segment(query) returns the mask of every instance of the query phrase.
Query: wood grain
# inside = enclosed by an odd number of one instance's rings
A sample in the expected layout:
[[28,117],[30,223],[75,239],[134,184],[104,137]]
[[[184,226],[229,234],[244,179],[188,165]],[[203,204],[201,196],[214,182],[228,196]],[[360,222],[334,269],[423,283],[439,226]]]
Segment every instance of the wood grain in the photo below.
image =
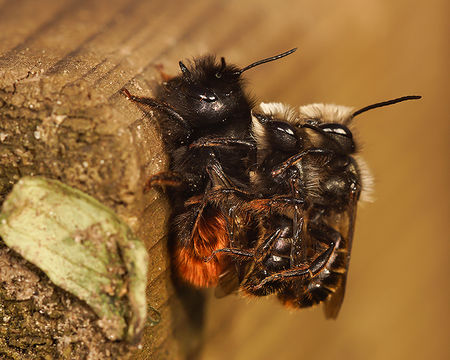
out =
[[[170,47],[166,44],[152,40],[164,17],[155,15],[152,22],[138,14],[153,14],[163,3],[113,1],[56,3],[52,1],[40,2],[24,1],[13,4],[9,2],[1,4],[2,47],[0,59],[1,147],[0,193],[2,200],[21,176],[37,174],[60,180],[92,195],[119,213],[147,245],[150,257],[148,292],[148,302],[159,314],[161,322],[148,327],[140,348],[135,353],[134,358],[161,358],[162,354],[169,358],[183,357],[198,346],[201,327],[186,319],[191,316],[182,296],[176,294],[170,278],[166,235],[167,220],[170,213],[164,196],[158,192],[143,193],[143,185],[150,174],[166,168],[166,157],[163,152],[155,120],[138,109],[117,92],[125,85],[134,91],[145,89],[148,95],[155,73],[154,64],[159,55]],[[4,336],[8,339],[12,331],[22,331],[26,329],[13,329],[11,322]],[[139,71],[141,80],[130,81]],[[4,354],[11,356],[15,353],[9,348]],[[24,350],[27,356],[44,356],[38,353],[34,355]],[[186,331],[189,335],[190,343],[184,341]],[[49,347],[56,346],[54,339],[50,339]],[[202,311],[200,302],[196,311]]]
[[[162,322],[148,330],[137,358],[170,359],[199,357],[203,359],[414,359],[450,357],[446,343],[449,330],[448,241],[448,105],[448,3],[442,0],[425,3],[398,1],[361,2],[356,0],[310,2],[234,1],[62,1],[0,1],[0,194],[4,196],[19,177],[32,172],[58,178],[93,195],[116,210],[146,242],[151,256],[149,302],[161,312]],[[193,300],[200,308],[186,307],[169,280],[165,241],[167,203],[157,192],[141,195],[144,178],[166,166],[155,123],[117,93],[123,85],[135,93],[148,96],[158,78],[153,66],[162,63],[168,73],[177,73],[177,61],[211,52],[241,66],[298,45],[299,51],[292,57],[247,72],[250,92],[259,100],[287,102],[296,105],[314,102],[331,102],[358,107],[394,97],[416,93],[424,97],[420,103],[407,103],[369,113],[360,120],[357,137],[364,145],[362,151],[376,178],[376,203],[366,205],[359,212],[346,298],[338,321],[326,323],[320,310],[289,313],[272,299],[246,300],[236,296],[208,300],[202,329],[201,297]],[[115,154],[114,158],[104,160],[104,172],[92,171],[102,169],[90,154]],[[37,140],[33,134],[39,125],[48,140]],[[58,148],[59,143],[68,143],[71,147]],[[21,144],[14,150],[11,143]]]

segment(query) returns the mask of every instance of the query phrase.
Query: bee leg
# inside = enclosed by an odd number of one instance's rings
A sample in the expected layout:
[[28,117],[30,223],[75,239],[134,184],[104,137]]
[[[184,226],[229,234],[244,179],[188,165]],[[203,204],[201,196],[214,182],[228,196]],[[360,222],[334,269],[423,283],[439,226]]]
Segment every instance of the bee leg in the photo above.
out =
[[207,262],[211,261],[216,255],[218,253],[224,253],[231,256],[247,260],[251,258],[254,258],[255,254],[254,252],[241,249],[237,248],[221,248],[223,249],[218,249],[212,252],[213,253],[209,256],[204,258],[204,261]]
[[264,212],[269,212],[273,207],[277,207],[280,211],[283,206],[289,207],[293,206],[297,209],[299,207],[303,207],[305,203],[304,199],[287,196],[281,196],[277,195],[279,196],[274,196],[270,198],[264,199],[259,199],[247,201],[243,206],[249,211],[256,211],[257,213]]
[[247,200],[251,197],[250,193],[246,191],[236,187],[233,181],[225,174],[221,165],[213,153],[212,152],[206,169],[208,173],[209,177],[211,181],[211,191],[207,192],[207,196],[211,202],[218,204],[224,203],[229,203],[230,199],[229,198],[231,194],[232,194],[238,197],[238,199],[234,198],[233,200],[239,200],[237,199]]
[[279,237],[281,234],[281,229],[279,228],[275,231],[264,240],[261,245],[259,245],[255,251],[255,255],[254,257],[256,262],[259,262],[263,260],[270,252],[275,242]]
[[[236,229],[235,216],[237,210],[237,206],[235,204],[236,200],[239,201],[239,199],[234,199],[230,200],[230,194],[240,193],[239,189],[216,189],[212,190],[206,194],[209,203],[213,203],[220,208],[223,207],[222,211],[226,214],[225,218],[227,233],[228,233],[229,243],[230,248],[236,248],[235,239],[235,233]],[[210,256],[214,257],[214,253]],[[232,205],[228,205],[229,202]]]
[[196,195],[191,197],[184,202],[184,207],[188,207],[194,205],[200,204],[204,202],[203,197],[202,195]]
[[197,230],[199,223],[202,217],[206,206],[207,206],[207,202],[203,200],[202,201],[202,202],[197,205],[198,207],[198,209],[196,217],[193,228],[192,229],[191,236],[191,240],[193,239],[194,235],[194,234]]
[[211,150],[209,157],[207,165],[206,170],[211,181],[211,187],[216,188],[233,187],[233,183],[231,179],[225,174],[222,167],[220,163],[217,159],[214,153]]
[[233,138],[216,138],[212,137],[204,136],[190,144],[189,148],[212,147],[218,147],[223,148],[237,146],[242,146],[252,148],[252,149],[256,147],[256,143],[246,140],[239,139]]
[[[304,276],[312,277],[316,276],[320,272],[321,272],[328,262],[335,248],[338,241],[329,239],[322,238],[317,240],[323,241],[328,243],[328,248],[324,251],[307,267],[297,268],[282,271],[273,274],[263,279],[259,284],[255,286],[255,289],[259,289],[269,282],[285,279],[293,279],[299,277],[306,277]],[[340,238],[340,234],[336,232],[339,236]]]
[[[203,198],[204,204],[208,203],[219,209],[225,218],[227,234],[228,234],[228,244],[229,248],[217,249],[207,258],[209,262],[214,257],[217,252],[227,252],[231,254],[250,257],[254,255],[247,252],[242,252],[239,248],[235,246],[235,232],[236,228],[235,219],[236,213],[240,207],[240,205],[246,201],[251,195],[247,192],[236,187],[232,179],[229,178],[224,172],[222,166],[212,151],[206,168],[210,179],[210,182]],[[236,250],[234,253],[232,249]]]
[[177,187],[182,185],[183,181],[181,175],[175,172],[168,171],[164,171],[158,173],[151,176],[144,186],[144,192],[149,191],[152,187],[157,186],[166,186]]
[[130,100],[134,102],[148,106],[153,109],[160,111],[168,116],[173,119],[181,123],[190,134],[191,130],[190,131],[190,126],[187,121],[170,106],[166,103],[152,98],[140,97],[133,95],[126,89],[122,88],[120,91]]
[[270,251],[274,243],[280,235],[282,229],[278,229],[270,235],[264,241],[256,250],[245,250],[238,248],[224,248],[215,250],[208,258],[204,259],[205,263],[209,261],[218,253],[223,253],[240,258],[247,259],[252,258],[256,261],[261,261]]
[[296,206],[295,209],[293,223],[293,233],[291,245],[290,258],[289,256],[290,262],[290,267],[296,266],[295,265],[295,261],[294,256],[295,252],[306,253],[301,251],[304,245],[303,244],[303,240],[301,236],[300,235],[303,229],[304,221],[304,220],[303,216],[298,217],[300,215]]
[[268,283],[284,279],[291,279],[299,277],[304,277],[308,275],[312,276],[310,271],[308,266],[308,268],[299,268],[287,270],[285,270],[281,272],[275,273],[263,279],[260,283],[255,286],[255,290],[261,289],[263,287]]
[[227,230],[229,237],[229,242],[231,247],[235,247],[235,225],[236,225],[234,220],[235,218],[235,207],[231,207],[228,212],[228,215],[226,223]]
[[293,166],[302,160],[305,156],[313,154],[317,154],[328,155],[334,154],[334,152],[326,149],[316,148],[312,148],[299,153],[289,158],[279,165],[272,170],[272,176],[274,177],[279,175],[286,171],[289,168]]
[[[244,190],[234,187],[230,187],[226,188],[218,188],[214,189],[208,194],[213,202],[215,202],[219,203],[223,201],[229,200],[231,195],[234,195],[233,200],[241,200],[242,202],[249,201],[252,195]],[[244,205],[244,203],[241,204]]]
[[277,195],[279,196],[273,196],[273,197],[269,199],[265,199],[262,201],[267,201],[267,205],[270,207],[277,204],[282,204],[290,207],[291,206],[295,206],[296,209],[298,206],[302,206],[306,203],[303,199],[289,196],[281,196]]
[[231,184],[231,180],[228,179],[224,173],[220,164],[215,157],[213,153],[211,153],[211,159],[207,167],[208,174],[211,180],[208,184],[204,194],[201,200],[197,197],[188,199],[185,205],[192,204],[197,204],[198,208],[198,211],[191,234],[191,240],[197,230],[200,220],[207,205],[211,205],[213,203],[213,199],[211,195],[212,191],[211,188],[214,186],[220,186],[220,184]]

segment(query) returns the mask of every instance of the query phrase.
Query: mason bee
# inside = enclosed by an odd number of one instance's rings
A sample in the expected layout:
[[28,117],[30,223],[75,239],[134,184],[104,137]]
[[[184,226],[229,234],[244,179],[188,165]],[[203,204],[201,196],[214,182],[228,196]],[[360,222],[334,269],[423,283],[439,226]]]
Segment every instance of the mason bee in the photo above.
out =
[[229,265],[229,258],[217,259],[207,263],[202,260],[215,250],[230,246],[230,222],[235,222],[236,218],[232,213],[227,197],[220,196],[220,192],[215,196],[209,195],[213,189],[226,188],[246,189],[250,181],[248,170],[256,155],[255,143],[250,133],[252,101],[245,91],[242,74],[253,67],[282,58],[294,52],[295,48],[281,54],[257,61],[243,68],[228,64],[223,57],[217,62],[214,56],[206,56],[194,59],[192,63],[187,66],[180,61],[181,74],[159,85],[154,98],[145,98],[132,95],[124,88],[121,92],[134,102],[151,108],[160,114],[158,120],[165,148],[170,157],[170,170],[153,175],[146,185],[147,189],[154,186],[171,186],[168,194],[172,204],[173,213],[170,228],[170,244],[175,272],[183,279],[194,286],[203,287],[215,285],[221,275]]
[[353,138],[351,128],[355,117],[368,110],[408,100],[419,99],[419,96],[407,96],[367,106],[356,111],[348,107],[323,104],[313,104],[299,107],[299,111],[279,103],[263,103],[252,112],[252,131],[257,147],[256,165],[250,173],[252,198],[241,203],[241,210],[250,214],[257,222],[257,242],[248,248],[236,247],[217,249],[208,260],[218,253],[226,254],[237,260],[246,267],[246,273],[239,285],[245,294],[257,296],[276,294],[279,300],[288,307],[303,308],[323,303],[326,318],[336,318],[343,300],[352,244],[358,200],[367,200],[370,196],[372,180],[366,165],[358,154],[358,147]]

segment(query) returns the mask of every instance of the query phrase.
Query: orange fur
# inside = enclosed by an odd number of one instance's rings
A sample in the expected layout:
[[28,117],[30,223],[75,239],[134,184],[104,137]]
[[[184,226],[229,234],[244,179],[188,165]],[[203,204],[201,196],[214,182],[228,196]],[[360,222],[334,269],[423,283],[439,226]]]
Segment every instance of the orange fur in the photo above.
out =
[[174,263],[178,273],[184,280],[198,287],[207,287],[217,285],[219,275],[223,272],[227,264],[220,254],[208,262],[204,262],[204,259],[211,255],[214,250],[224,248],[229,246],[229,241],[226,218],[217,210],[212,211],[208,211],[208,215],[204,212],[198,222],[192,234],[192,238],[189,247],[180,247],[176,249],[174,256]]

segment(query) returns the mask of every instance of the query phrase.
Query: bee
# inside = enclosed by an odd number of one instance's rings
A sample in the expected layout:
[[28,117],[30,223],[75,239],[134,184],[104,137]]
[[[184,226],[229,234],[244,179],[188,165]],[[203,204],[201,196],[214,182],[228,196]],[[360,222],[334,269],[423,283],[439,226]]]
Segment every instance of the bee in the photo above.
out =
[[343,301],[352,245],[357,205],[358,201],[370,199],[372,179],[365,163],[358,154],[358,148],[351,131],[355,117],[369,110],[407,100],[417,99],[421,96],[407,96],[367,106],[356,111],[348,107],[323,104],[313,104],[299,107],[299,112],[289,106],[278,103],[263,103],[252,114],[252,130],[257,146],[257,156],[256,165],[250,175],[253,198],[241,203],[242,211],[250,213],[257,221],[258,234],[256,243],[249,248],[233,247],[216,250],[210,258],[217,253],[227,254],[246,266],[246,273],[240,285],[244,293],[256,296],[275,294],[284,305],[294,308],[303,308],[323,303],[326,318],[336,318]]
[[[217,188],[230,189],[245,189],[249,183],[249,168],[256,155],[256,145],[250,133],[251,123],[251,110],[255,103],[245,92],[242,74],[253,67],[282,58],[296,51],[295,48],[283,53],[257,61],[243,68],[225,62],[223,56],[218,63],[215,57],[210,55],[194,59],[188,66],[180,61],[181,74],[171,78],[159,85],[154,98],[146,98],[133,95],[126,89],[122,89],[122,93],[131,101],[155,110],[159,113],[158,122],[160,127],[165,148],[170,157],[170,170],[153,175],[146,185],[146,189],[157,186],[172,187],[168,193],[173,211],[170,229],[170,250],[172,254],[174,271],[184,280],[197,287],[207,287],[217,284],[219,277],[229,266],[229,259],[219,259],[206,263],[202,259],[215,250],[230,246],[231,222],[235,223],[239,221],[231,209],[232,205],[226,198],[216,191]],[[239,239],[237,231],[232,239]],[[216,196],[209,195],[214,189]]]

